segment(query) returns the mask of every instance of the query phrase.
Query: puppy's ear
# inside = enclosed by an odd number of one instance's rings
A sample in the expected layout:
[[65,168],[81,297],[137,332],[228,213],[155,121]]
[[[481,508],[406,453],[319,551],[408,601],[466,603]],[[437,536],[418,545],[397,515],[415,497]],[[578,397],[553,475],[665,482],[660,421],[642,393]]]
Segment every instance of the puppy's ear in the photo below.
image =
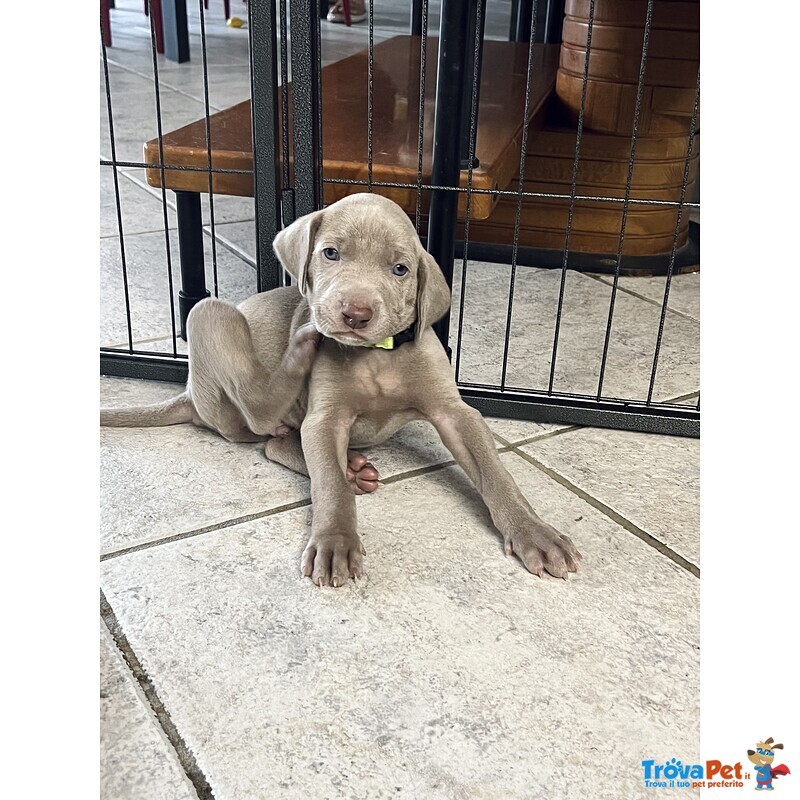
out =
[[419,339],[423,331],[443,317],[450,307],[451,303],[451,291],[438,264],[432,256],[422,249],[418,261],[416,304],[417,318],[415,330],[415,340]]
[[322,221],[324,210],[320,210],[303,216],[278,233],[273,243],[273,248],[282,265],[295,279],[301,294],[306,295],[308,290],[308,267],[314,247],[316,235]]
[[781,743],[777,743],[773,745],[772,745],[771,749],[775,750],[776,749],[784,749],[784,745]]

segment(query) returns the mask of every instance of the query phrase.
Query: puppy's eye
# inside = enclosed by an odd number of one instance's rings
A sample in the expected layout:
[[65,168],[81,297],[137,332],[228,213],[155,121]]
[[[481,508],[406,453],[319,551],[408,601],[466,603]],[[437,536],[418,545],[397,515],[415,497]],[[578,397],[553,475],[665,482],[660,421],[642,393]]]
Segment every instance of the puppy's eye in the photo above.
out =
[[401,277],[406,275],[409,271],[408,267],[402,264],[395,264],[392,270],[393,274]]
[[338,250],[332,247],[328,247],[322,251],[325,258],[332,261],[337,261],[341,258]]

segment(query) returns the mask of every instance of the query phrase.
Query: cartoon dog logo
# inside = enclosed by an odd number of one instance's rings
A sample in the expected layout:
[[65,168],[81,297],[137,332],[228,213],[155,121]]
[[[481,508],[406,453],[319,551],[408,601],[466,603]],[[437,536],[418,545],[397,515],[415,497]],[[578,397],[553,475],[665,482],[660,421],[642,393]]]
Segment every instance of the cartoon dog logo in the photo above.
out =
[[770,737],[766,741],[756,743],[757,750],[747,750],[748,759],[754,764],[757,778],[756,790],[773,790],[772,779],[790,774],[789,768],[783,764],[772,767],[775,755],[775,750],[783,750],[784,746],[782,743],[773,743],[774,739]]

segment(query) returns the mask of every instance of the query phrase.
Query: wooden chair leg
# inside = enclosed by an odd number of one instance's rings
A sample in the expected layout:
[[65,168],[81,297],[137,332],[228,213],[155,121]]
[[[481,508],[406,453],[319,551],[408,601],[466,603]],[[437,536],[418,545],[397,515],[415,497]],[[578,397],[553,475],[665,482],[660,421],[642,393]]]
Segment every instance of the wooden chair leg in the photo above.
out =
[[224,0],[224,8],[225,18],[226,20],[230,19],[230,0]]
[[149,5],[148,0],[144,0],[144,12],[145,16],[149,16]]
[[161,0],[150,0],[152,7],[154,28],[157,53],[164,54],[164,42],[163,19]]
[[342,0],[344,21],[346,26],[349,27],[351,26],[351,17],[350,0]]
[[111,47],[112,43],[110,21],[110,7],[109,0],[100,0],[100,18],[103,44],[107,47]]

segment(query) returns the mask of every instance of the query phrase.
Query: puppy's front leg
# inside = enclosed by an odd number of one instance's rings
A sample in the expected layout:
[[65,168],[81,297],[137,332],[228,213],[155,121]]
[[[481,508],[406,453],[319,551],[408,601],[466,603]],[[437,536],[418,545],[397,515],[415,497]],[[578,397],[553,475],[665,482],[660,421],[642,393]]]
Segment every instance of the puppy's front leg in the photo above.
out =
[[335,587],[341,586],[351,577],[361,577],[364,551],[357,533],[355,497],[346,479],[347,449],[353,419],[343,419],[332,411],[311,410],[304,419],[301,429],[302,443],[310,478],[313,508],[312,533],[302,557],[301,572],[319,586],[329,584]]
[[569,572],[577,571],[580,554],[571,541],[537,516],[499,458],[491,432],[479,412],[457,399],[451,404],[428,414],[445,445],[476,486],[490,511],[493,523],[503,535],[506,555],[516,554],[529,571],[541,577],[543,568],[556,577],[566,578]]

